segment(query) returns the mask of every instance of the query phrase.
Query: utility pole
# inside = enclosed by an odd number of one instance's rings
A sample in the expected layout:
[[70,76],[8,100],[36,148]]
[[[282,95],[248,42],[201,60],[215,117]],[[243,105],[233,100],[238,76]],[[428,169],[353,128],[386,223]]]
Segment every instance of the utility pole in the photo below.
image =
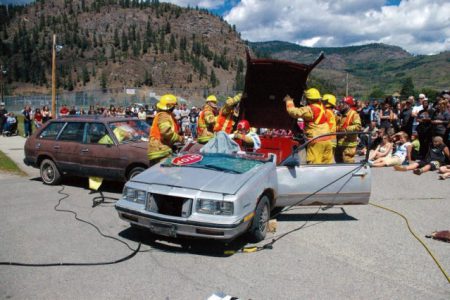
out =
[[52,114],[52,118],[56,119],[57,118],[56,109],[56,63],[56,34],[53,34],[52,56],[52,108],[51,112]]
[[0,68],[1,84],[1,101],[3,104],[4,100],[4,87],[5,89],[4,80],[5,80],[4,78],[7,72],[7,70],[3,68],[5,67],[2,64]]

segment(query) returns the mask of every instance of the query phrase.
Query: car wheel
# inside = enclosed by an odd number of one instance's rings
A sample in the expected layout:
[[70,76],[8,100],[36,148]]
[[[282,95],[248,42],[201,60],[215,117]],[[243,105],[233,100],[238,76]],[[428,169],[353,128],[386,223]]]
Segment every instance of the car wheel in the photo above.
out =
[[265,238],[267,231],[270,214],[270,204],[268,196],[263,196],[260,200],[256,208],[254,217],[249,232],[249,237],[252,242],[260,242]]
[[276,207],[272,209],[271,212],[271,218],[273,218],[273,216],[278,217],[280,213],[281,213],[284,208],[285,207]]
[[49,159],[45,159],[41,162],[40,167],[40,174],[42,179],[45,184],[52,185],[57,185],[61,182],[62,178],[62,177],[58,169],[53,161]]
[[135,167],[133,168],[132,168],[130,172],[128,174],[128,180],[132,179],[132,178],[141,173],[146,169],[142,167]]

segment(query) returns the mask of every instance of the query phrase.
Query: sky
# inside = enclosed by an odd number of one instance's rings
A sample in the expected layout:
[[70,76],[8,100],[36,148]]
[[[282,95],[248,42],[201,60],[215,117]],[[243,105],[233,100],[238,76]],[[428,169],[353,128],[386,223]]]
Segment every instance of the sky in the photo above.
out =
[[[278,40],[295,43],[303,46],[316,47],[336,47],[374,43],[382,43],[399,46],[413,54],[436,54],[443,51],[450,51],[450,0],[444,0],[224,0],[159,0],[163,2],[169,2],[185,7],[189,6],[194,7],[205,8],[221,16],[229,23],[236,26],[243,39],[253,42]],[[23,2],[28,0],[0,0],[0,3],[11,2]]]
[[309,47],[336,47],[374,43],[382,43],[399,46],[413,54],[433,54],[450,50],[450,1],[446,0],[228,0],[224,1],[214,0],[165,0],[178,5],[205,8],[223,16],[228,23],[236,26],[242,38],[252,42],[277,40],[290,42]]

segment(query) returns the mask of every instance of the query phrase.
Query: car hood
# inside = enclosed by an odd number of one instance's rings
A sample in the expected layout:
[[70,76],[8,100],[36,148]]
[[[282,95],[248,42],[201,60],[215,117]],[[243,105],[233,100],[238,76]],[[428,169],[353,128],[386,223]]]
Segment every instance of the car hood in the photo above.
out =
[[263,128],[288,129],[292,129],[296,123],[296,120],[290,117],[287,113],[283,99],[286,95],[290,95],[294,100],[296,106],[299,106],[306,84],[307,77],[313,68],[325,57],[322,53],[315,62],[309,65],[285,61],[269,59],[253,59],[247,50],[247,68],[245,82],[244,94],[240,106],[239,119],[245,119],[249,121],[252,127]]
[[260,172],[263,165],[254,168],[247,172],[241,174],[231,173],[208,169],[189,167],[164,167],[157,165],[152,167],[132,178],[131,182],[162,185],[199,190],[206,192],[212,192],[226,194],[236,194],[239,189],[251,178],[255,175],[256,172]]

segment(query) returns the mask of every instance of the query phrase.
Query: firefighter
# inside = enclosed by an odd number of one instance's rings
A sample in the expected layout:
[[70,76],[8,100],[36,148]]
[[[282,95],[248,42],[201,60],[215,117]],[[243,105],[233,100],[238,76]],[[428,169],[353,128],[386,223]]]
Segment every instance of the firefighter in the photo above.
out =
[[[326,110],[327,122],[329,126],[330,132],[331,133],[335,133],[336,131],[336,113],[335,109],[336,105],[336,98],[334,95],[330,94],[324,94],[322,99],[323,103],[325,106]],[[334,155],[337,143],[336,136],[337,135],[330,135],[329,138],[331,142],[332,146],[332,155],[329,159],[329,163],[333,163],[334,159]]]
[[178,126],[172,113],[177,103],[177,98],[173,95],[167,94],[162,96],[157,104],[157,113],[154,118],[150,132],[150,136],[148,150],[148,158],[151,166],[156,164],[173,153],[172,152],[172,147],[175,143],[183,141],[183,137],[178,134]]
[[[341,115],[341,116],[337,118],[337,132],[357,132],[361,130],[361,120],[359,114],[354,110],[355,104],[353,97],[347,96],[341,100],[338,109]],[[358,144],[358,137],[355,133],[351,135],[347,135],[339,136],[337,140],[336,157],[336,162],[353,163],[355,162],[354,157],[356,153],[356,149]]]
[[231,136],[232,138],[241,142],[242,144],[241,148],[245,151],[248,152],[253,152],[261,148],[261,141],[257,133],[252,130],[251,130],[249,122],[246,120],[241,120],[237,125],[237,131],[233,134]]
[[[286,108],[289,115],[295,119],[302,118],[305,123],[305,132],[308,139],[312,139],[321,135],[331,133],[327,121],[325,108],[322,103],[320,94],[318,90],[314,88],[310,88],[305,93],[305,97],[308,103],[308,106],[297,108],[294,104],[293,99],[288,95],[283,99],[286,103]],[[329,163],[330,159],[332,156],[332,148],[331,141],[327,137],[323,138],[319,138],[311,141],[307,148],[307,164],[324,164]]]
[[198,137],[197,139],[198,143],[204,144],[208,142],[214,135],[213,130],[215,125],[217,112],[217,99],[215,95],[211,95],[206,98],[206,102],[203,108],[198,117],[197,126],[197,133]]
[[233,97],[229,97],[226,101],[225,104],[220,110],[214,128],[214,132],[223,131],[229,134],[233,131],[234,122],[233,118],[235,109],[241,100],[242,94],[240,93]]

